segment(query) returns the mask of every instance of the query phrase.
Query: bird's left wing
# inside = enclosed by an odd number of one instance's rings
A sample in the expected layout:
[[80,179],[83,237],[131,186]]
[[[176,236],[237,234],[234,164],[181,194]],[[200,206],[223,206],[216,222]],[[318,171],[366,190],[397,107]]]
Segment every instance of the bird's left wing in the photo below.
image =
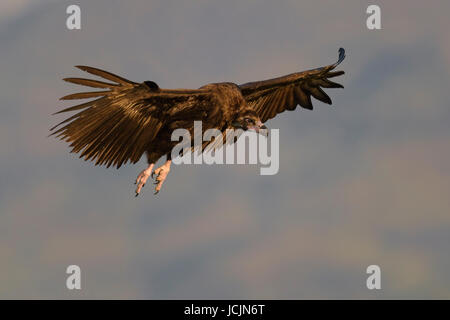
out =
[[97,97],[97,99],[62,110],[56,113],[82,110],[52,128],[53,134],[70,143],[74,153],[81,152],[80,156],[88,160],[95,160],[97,165],[115,166],[119,167],[128,161],[136,163],[153,142],[162,127],[169,121],[184,114],[195,115],[202,112],[201,106],[207,104],[211,95],[208,90],[166,89],[160,89],[157,84],[151,81],[136,83],[100,69],[84,66],[76,66],[82,70],[114,82],[110,83],[96,80],[75,78],[67,78],[63,80],[73,83],[96,88],[109,89],[102,91],[86,92],[71,94],[60,99],[64,100],[81,99]]
[[285,76],[268,80],[247,83],[239,86],[244,97],[248,105],[253,106],[259,115],[263,123],[286,110],[295,110],[298,104],[304,108],[312,110],[313,108],[311,96],[327,104],[331,104],[332,102],[329,96],[324,92],[322,88],[343,88],[343,86],[327,79],[343,75],[344,71],[330,72],[345,59],[345,50],[340,47],[338,61],[334,64],[319,68],[301,72],[295,73]]

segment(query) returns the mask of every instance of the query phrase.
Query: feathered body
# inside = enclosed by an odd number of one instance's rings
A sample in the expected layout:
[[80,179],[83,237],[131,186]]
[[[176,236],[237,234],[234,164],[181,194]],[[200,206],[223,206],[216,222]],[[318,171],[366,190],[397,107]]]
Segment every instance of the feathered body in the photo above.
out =
[[215,84],[209,84],[200,88],[199,90],[204,90],[209,93],[193,101],[187,101],[184,103],[180,103],[177,107],[172,109],[165,119],[164,124],[154,139],[154,143],[149,145],[147,150],[147,155],[149,163],[155,163],[162,155],[167,155],[170,160],[170,151],[179,141],[171,141],[172,132],[177,129],[184,129],[188,130],[191,137],[194,137],[194,121],[202,121],[202,132],[204,133],[206,130],[216,128],[223,131],[227,128],[230,128],[237,115],[243,113],[246,109],[253,110],[247,104],[240,91],[238,86],[232,83],[219,83]]

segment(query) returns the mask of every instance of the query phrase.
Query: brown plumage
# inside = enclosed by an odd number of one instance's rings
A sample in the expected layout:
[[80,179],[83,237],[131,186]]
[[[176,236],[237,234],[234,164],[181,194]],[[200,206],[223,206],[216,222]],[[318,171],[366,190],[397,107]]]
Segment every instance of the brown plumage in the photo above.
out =
[[[223,132],[228,128],[259,129],[264,122],[287,110],[294,110],[299,105],[307,109],[313,109],[311,96],[329,105],[332,101],[322,88],[344,88],[328,79],[344,74],[344,71],[330,72],[345,58],[345,50],[340,48],[338,61],[334,64],[324,67],[296,73],[273,79],[237,85],[232,83],[216,83],[207,85],[195,90],[181,89],[162,89],[155,83],[151,81],[136,83],[102,70],[85,66],[76,66],[82,70],[112,82],[67,77],[65,81],[80,85],[103,89],[100,91],[77,93],[64,96],[62,100],[97,98],[91,101],[56,112],[80,111],[51,129],[52,134],[70,143],[71,152],[78,153],[86,160],[92,160],[97,165],[115,166],[118,168],[127,162],[136,163],[145,152],[151,167],[160,157],[167,155],[170,162],[170,152],[177,143],[170,140],[173,130],[180,128],[188,129],[192,135],[195,120],[202,121],[202,131],[215,127]],[[135,191],[138,195],[148,176],[148,170],[143,180],[138,178],[139,188]],[[157,179],[159,190],[165,177],[163,173],[162,182]]]

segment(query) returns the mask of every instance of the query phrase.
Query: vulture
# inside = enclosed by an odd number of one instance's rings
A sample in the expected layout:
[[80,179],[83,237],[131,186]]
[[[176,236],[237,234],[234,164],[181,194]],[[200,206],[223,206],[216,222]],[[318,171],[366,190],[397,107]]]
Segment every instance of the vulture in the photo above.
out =
[[[155,195],[159,192],[170,170],[172,148],[179,142],[171,140],[171,134],[176,129],[186,129],[193,137],[194,121],[202,121],[202,131],[215,128],[224,133],[228,129],[252,130],[259,132],[266,129],[264,123],[286,110],[295,110],[298,105],[309,110],[313,109],[311,97],[328,104],[333,103],[322,88],[344,88],[341,84],[328,80],[344,74],[344,71],[332,71],[345,59],[345,50],[340,48],[337,62],[327,66],[262,81],[251,82],[239,85],[229,82],[208,84],[196,89],[162,89],[153,80],[137,83],[103,70],[86,66],[75,66],[81,70],[104,79],[109,82],[97,80],[71,77],[62,80],[75,84],[103,90],[77,93],[64,96],[60,100],[86,99],[91,98],[96,99],[67,108],[55,113],[79,111],[50,129],[51,134],[69,143],[73,153],[80,153],[80,159],[95,161],[95,165],[115,166],[119,168],[128,161],[135,164],[145,152],[149,166],[139,174],[135,182],[136,186],[135,195],[138,196],[150,176],[155,180]],[[153,170],[155,164],[162,156],[166,156],[166,162],[158,168]]]

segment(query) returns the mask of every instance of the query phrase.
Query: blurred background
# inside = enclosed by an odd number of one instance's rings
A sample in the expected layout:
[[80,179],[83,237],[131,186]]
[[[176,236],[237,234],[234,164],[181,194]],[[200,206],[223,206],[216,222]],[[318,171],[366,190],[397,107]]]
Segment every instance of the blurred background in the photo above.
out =
[[[450,73],[449,1],[304,1],[291,0],[171,1],[88,1],[2,0],[0,4],[0,298],[44,298],[257,299],[450,298],[450,143],[449,77]],[[50,115],[68,104],[57,101],[61,96],[78,91],[79,87],[61,81],[63,77],[87,75],[72,67],[81,64],[102,68],[137,82],[152,80],[166,88],[196,88],[208,82],[232,81],[238,83],[260,80],[335,62],[339,46],[347,50],[347,58],[339,68],[347,72],[339,81],[346,89],[328,91],[333,101],[333,107],[315,101],[315,111],[299,110],[282,114],[267,123],[270,128],[280,128],[280,172],[273,176],[260,176],[257,165],[194,165],[174,166],[160,194],[154,197],[148,185],[140,197],[135,198],[133,180],[146,165],[145,157],[136,165],[115,170],[96,167],[69,153],[68,144],[47,137],[49,128],[66,117]],[[66,290],[66,267],[72,263],[82,267],[82,290]],[[381,290],[366,289],[366,268],[373,263],[381,267]],[[77,3],[81,9],[81,30],[66,29],[66,7]],[[380,5],[382,30],[367,30],[367,5]]]

